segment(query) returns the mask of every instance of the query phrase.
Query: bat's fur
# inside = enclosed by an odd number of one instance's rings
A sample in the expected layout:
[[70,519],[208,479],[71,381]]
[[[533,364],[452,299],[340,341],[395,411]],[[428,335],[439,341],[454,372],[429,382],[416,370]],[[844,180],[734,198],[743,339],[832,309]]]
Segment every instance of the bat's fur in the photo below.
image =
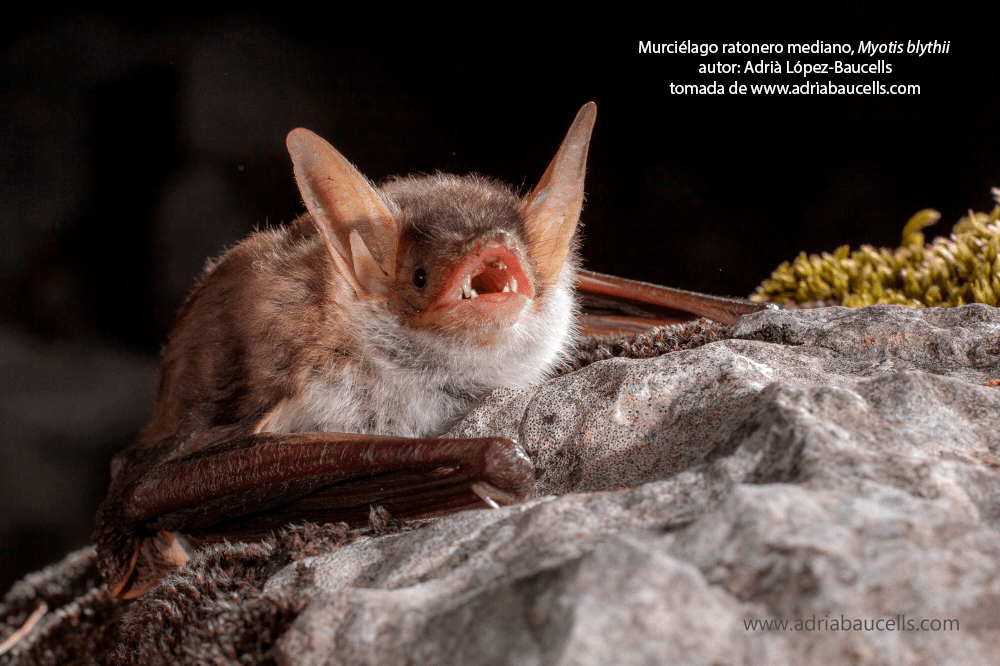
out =
[[[152,421],[143,438],[148,444],[172,438],[179,454],[203,445],[207,432],[212,439],[249,432],[331,432],[426,436],[441,432],[483,394],[496,387],[521,388],[541,380],[564,358],[573,338],[575,250],[563,266],[556,283],[535,280],[533,297],[513,325],[502,327],[486,345],[465,330],[415,325],[408,320],[408,301],[360,301],[339,274],[308,213],[286,227],[256,233],[210,264],[183,308],[162,358],[161,392]],[[519,249],[529,245],[522,214],[523,202],[509,188],[477,176],[436,175],[395,180],[380,190],[400,231],[399,283],[409,279],[408,267],[439,262],[447,266],[473,240],[499,231],[510,235]],[[530,251],[524,251],[525,269],[535,275]]]

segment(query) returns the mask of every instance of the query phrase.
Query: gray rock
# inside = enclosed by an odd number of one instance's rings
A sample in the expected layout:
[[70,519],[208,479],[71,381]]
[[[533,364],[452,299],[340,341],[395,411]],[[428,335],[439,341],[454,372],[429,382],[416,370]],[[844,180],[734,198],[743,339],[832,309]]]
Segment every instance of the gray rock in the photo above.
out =
[[92,548],[17,583],[0,604],[0,623],[19,628],[44,599],[51,611],[0,663],[133,663],[224,663],[272,659],[281,664],[992,664],[1000,644],[1000,438],[994,425],[1000,411],[1000,346],[1000,309],[976,305],[946,310],[912,310],[896,307],[761,312],[745,318],[721,341],[638,361],[613,357],[525,391],[496,391],[452,430],[451,435],[503,434],[520,440],[538,466],[537,496],[527,503],[495,510],[469,511],[414,526],[349,531],[346,525],[302,525],[260,544],[219,544],[208,548],[125,609],[97,587]]
[[[301,585],[303,566],[311,573],[310,601],[275,646],[279,663],[691,664],[959,664],[990,663],[1000,644],[1000,433],[1000,390],[987,384],[1000,376],[1000,310],[972,304],[961,308],[917,310],[886,306],[758,313],[744,318],[728,340],[647,360],[611,359],[524,391],[498,390],[450,432],[454,436],[506,435],[523,443],[538,468],[537,498],[522,505],[450,516],[409,532],[362,540],[282,570],[264,588],[273,596]],[[787,630],[763,629],[759,622],[787,622]]]

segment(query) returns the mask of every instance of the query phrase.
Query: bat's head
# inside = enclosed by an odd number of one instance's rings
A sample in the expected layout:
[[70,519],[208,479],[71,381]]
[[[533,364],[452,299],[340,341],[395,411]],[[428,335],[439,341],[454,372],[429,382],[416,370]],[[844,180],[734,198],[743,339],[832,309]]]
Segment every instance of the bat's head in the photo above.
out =
[[437,176],[397,179],[378,190],[328,143],[308,130],[295,129],[287,139],[301,194],[324,239],[336,267],[360,300],[382,302],[406,323],[414,327],[434,329],[486,343],[500,330],[513,326],[556,286],[571,256],[582,203],[586,158],[597,106],[590,102],[580,110],[561,147],[536,188],[527,197],[519,198],[505,186],[480,177]]
[[400,230],[395,275],[387,300],[388,308],[408,325],[419,328],[431,328],[484,342],[513,325],[537,306],[539,297],[553,287],[531,256],[528,231],[523,214],[523,203],[508,187],[477,176],[460,177],[439,174],[434,176],[403,178],[391,182],[381,189],[393,207],[395,219]]

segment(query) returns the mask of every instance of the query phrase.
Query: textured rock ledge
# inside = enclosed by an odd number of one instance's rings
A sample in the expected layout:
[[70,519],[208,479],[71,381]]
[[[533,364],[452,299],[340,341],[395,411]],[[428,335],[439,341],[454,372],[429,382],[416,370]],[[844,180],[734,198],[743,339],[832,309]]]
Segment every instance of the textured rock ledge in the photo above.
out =
[[[1000,429],[1000,388],[988,385],[1000,376],[1000,309],[975,305],[945,310],[890,307],[761,312],[743,319],[728,339],[646,360],[611,359],[524,391],[497,391],[451,431],[451,435],[503,434],[521,441],[538,467],[538,496],[524,505],[456,514],[412,530],[376,537],[329,533],[258,547],[215,551],[126,611],[118,638],[135,650],[158,649],[162,655],[224,661],[253,643],[258,652],[284,664],[466,663],[471,664],[830,664],[989,664],[1000,645]],[[788,631],[752,628],[757,621],[788,622]],[[18,602],[27,609],[32,592],[25,587]]]
[[[648,360],[610,359],[532,389],[496,392],[452,431],[453,435],[502,434],[523,442],[538,467],[538,498],[522,506],[461,514],[408,533],[364,541],[309,561],[317,593],[276,647],[293,663],[333,663],[476,663],[603,664],[611,663],[822,664],[987,663],[1000,646],[1000,428],[1000,390],[987,384],[1000,376],[1000,310],[975,305],[947,310],[888,307],[759,313],[741,320],[732,339]],[[864,621],[909,620],[959,620],[957,631],[865,631]],[[827,621],[811,632],[747,630],[753,620],[806,621]],[[832,620],[851,622],[851,631],[830,630]],[[270,584],[290,585],[288,569]]]

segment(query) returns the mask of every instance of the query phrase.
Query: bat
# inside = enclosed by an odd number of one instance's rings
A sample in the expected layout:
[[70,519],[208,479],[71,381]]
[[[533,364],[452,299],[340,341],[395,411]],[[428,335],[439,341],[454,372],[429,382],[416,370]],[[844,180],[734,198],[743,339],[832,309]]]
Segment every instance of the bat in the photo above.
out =
[[581,335],[612,335],[705,316],[729,323],[764,306],[676,290],[580,270],[576,231],[583,203],[586,159],[597,106],[584,104],[536,188],[522,198],[507,186],[480,176],[409,176],[376,187],[327,142],[306,129],[294,129],[286,139],[306,213],[285,227],[255,233],[209,264],[181,310],[160,360],[161,382],[152,418],[136,442],[114,458],[108,496],[98,511],[95,535],[99,565],[112,596],[139,597],[171,568],[188,562],[193,547],[213,540],[260,538],[291,521],[341,521],[363,525],[375,504],[404,519],[427,518],[469,508],[508,505],[531,497],[535,470],[521,446],[505,438],[448,439],[438,437],[493,388],[525,388],[547,377]]

